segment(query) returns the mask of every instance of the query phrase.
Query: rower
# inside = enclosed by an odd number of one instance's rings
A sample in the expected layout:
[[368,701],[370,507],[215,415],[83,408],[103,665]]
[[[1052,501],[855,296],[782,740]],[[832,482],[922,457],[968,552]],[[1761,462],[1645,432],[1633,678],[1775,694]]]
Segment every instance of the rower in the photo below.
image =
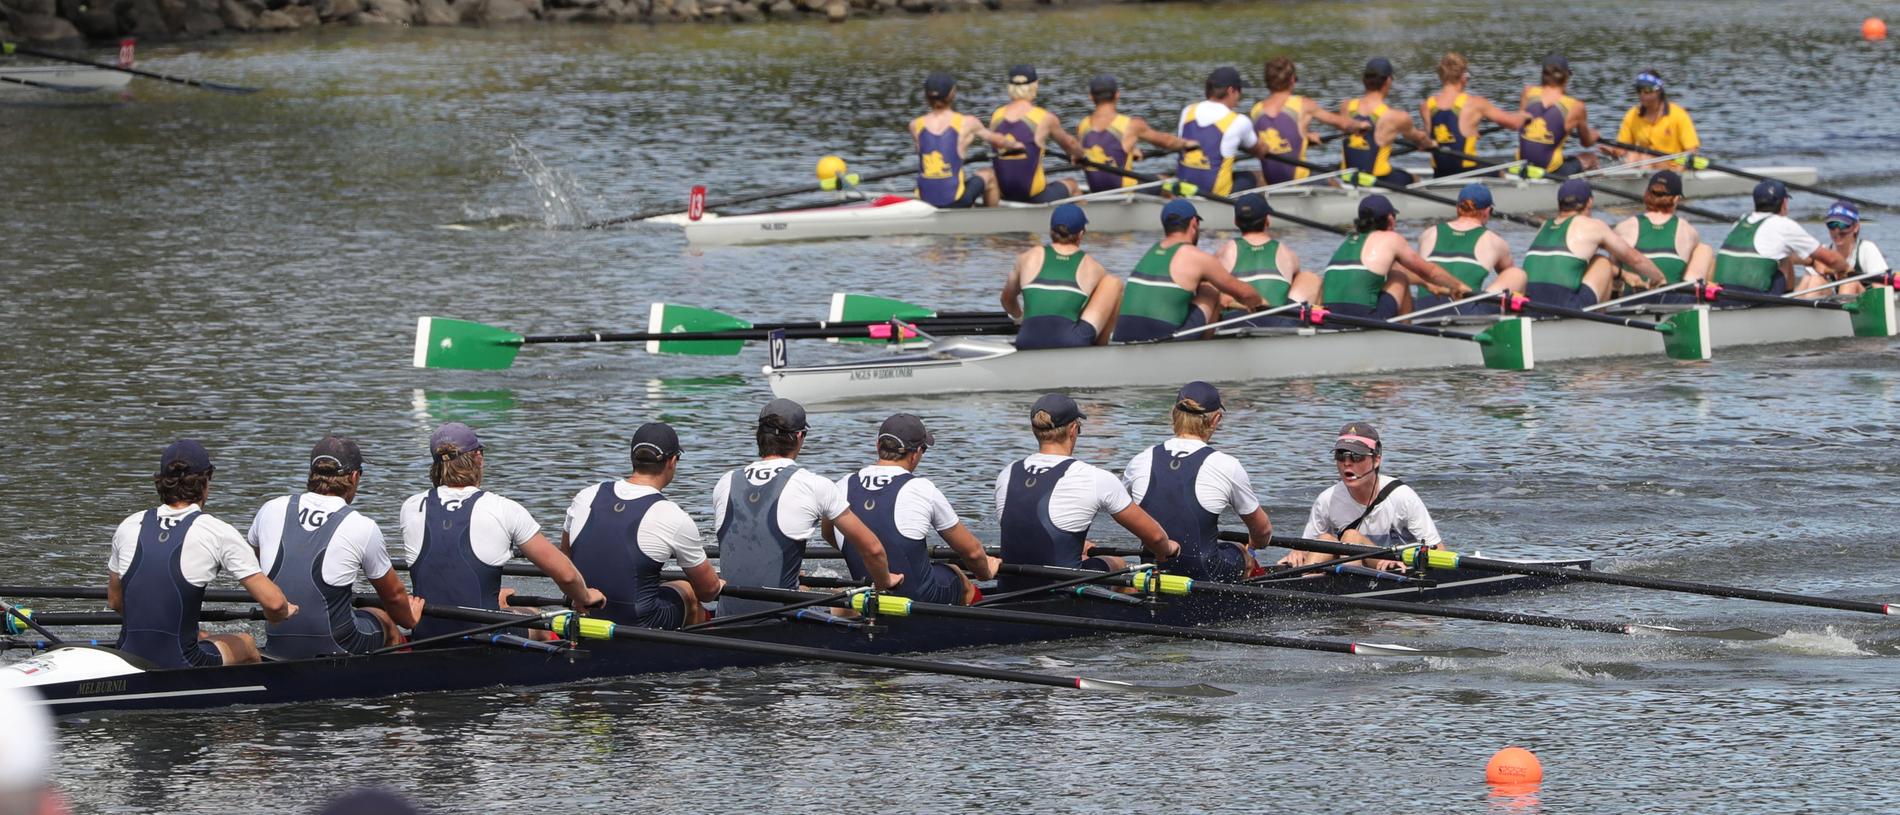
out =
[[1571,132],[1576,131],[1581,147],[1593,147],[1599,139],[1599,133],[1589,126],[1586,106],[1583,102],[1567,95],[1567,84],[1571,74],[1567,58],[1554,51],[1542,61],[1541,85],[1527,85],[1520,96],[1519,111],[1526,119],[1520,132],[1517,158],[1546,171],[1566,175],[1595,168],[1597,164],[1595,153],[1565,157],[1563,146]]
[[[1289,57],[1277,56],[1266,60],[1264,67],[1264,79],[1269,95],[1251,108],[1250,119],[1266,154],[1305,162],[1307,146],[1321,143],[1320,138],[1309,130],[1311,120],[1316,120],[1344,131],[1362,130],[1368,126],[1366,122],[1348,118],[1325,108],[1306,97],[1292,93],[1298,78],[1295,64]],[[1265,184],[1274,185],[1306,177],[1311,173],[1308,168],[1291,163],[1267,158],[1262,163]]]
[[[1661,271],[1665,283],[1706,280],[1715,262],[1713,247],[1701,242],[1697,228],[1676,214],[1683,192],[1681,177],[1675,170],[1664,169],[1653,174],[1646,185],[1643,199],[1645,212],[1625,219],[1616,225],[1614,232],[1650,260]],[[1642,302],[1694,302],[1693,294],[1666,292],[1646,299]],[[1635,287],[1637,282],[1625,271],[1625,282]]]
[[[1694,125],[1687,111],[1669,100],[1662,77],[1652,69],[1640,73],[1634,82],[1640,102],[1628,110],[1622,120],[1616,140],[1642,149],[1634,150],[1607,145],[1600,147],[1603,151],[1626,160],[1641,160],[1648,157],[1693,152],[1701,146]],[[1686,160],[1679,158],[1674,161],[1680,165]]]
[[[304,493],[273,498],[257,511],[247,536],[269,578],[307,612],[267,627],[263,653],[278,659],[298,659],[347,654],[361,654],[403,642],[400,627],[414,629],[421,618],[422,600],[409,595],[389,558],[384,536],[378,524],[351,506],[361,484],[363,459],[358,445],[350,439],[328,434],[312,448]],[[354,586],[359,575],[367,579],[377,592],[382,607],[354,608]]]
[[[797,590],[807,541],[825,536],[823,526],[832,525],[844,536],[846,547],[854,550],[879,591],[896,591],[906,575],[891,571],[887,555],[877,536],[854,514],[844,492],[835,483],[807,470],[796,462],[809,428],[804,407],[789,399],[773,399],[760,410],[755,437],[760,460],[724,474],[713,489],[714,521],[721,550],[721,574],[731,585]],[[776,603],[729,598],[721,601],[720,615],[748,614],[773,608]]]
[[1242,83],[1240,73],[1229,65],[1212,71],[1205,82],[1205,99],[1183,108],[1176,134],[1189,143],[1177,162],[1176,179],[1198,188],[1198,192],[1223,196],[1259,185],[1259,179],[1254,173],[1234,170],[1234,163],[1243,150],[1257,157],[1264,155],[1265,149],[1254,130],[1252,123],[1232,108],[1242,100]]
[[975,118],[954,111],[955,81],[948,73],[932,72],[925,81],[925,97],[930,112],[913,120],[908,127],[919,157],[918,198],[939,208],[966,208],[974,206],[980,199],[986,206],[995,206],[999,199],[993,172],[987,168],[965,173],[964,162],[967,149],[974,139],[981,138],[997,151],[1023,149],[1014,139],[991,131]]
[[1225,416],[1219,391],[1207,382],[1194,381],[1179,389],[1171,414],[1174,437],[1135,455],[1124,469],[1123,479],[1133,500],[1159,524],[1170,538],[1179,542],[1182,554],[1167,564],[1168,571],[1201,580],[1239,582],[1258,568],[1248,546],[1219,539],[1220,516],[1231,510],[1248,527],[1250,547],[1257,549],[1270,546],[1272,523],[1255,495],[1248,473],[1235,457],[1211,447],[1209,441]]
[[[1861,239],[1859,207],[1851,201],[1839,200],[1830,207],[1824,219],[1833,247],[1848,263],[1850,276],[1886,273],[1890,268],[1881,251],[1872,241]],[[1865,287],[1862,283],[1849,283],[1836,288],[1840,293],[1846,295],[1857,294]]]
[[[977,580],[994,580],[1000,559],[987,555],[982,542],[963,524],[941,491],[928,479],[914,474],[926,451],[936,443],[919,416],[897,412],[881,423],[875,443],[877,462],[837,481],[857,516],[884,546],[891,566],[907,576],[894,593],[921,602],[968,605],[980,598],[980,591],[964,572],[946,563],[932,563],[927,537],[934,529]],[[847,564],[854,578],[862,580],[870,575],[861,556],[853,549],[845,551]],[[827,541],[837,543],[828,533]]]
[[[602,606],[606,598],[586,581],[567,556],[543,535],[537,522],[520,503],[481,488],[485,465],[485,448],[473,429],[457,421],[438,426],[429,439],[431,488],[406,499],[401,508],[401,525],[414,593],[438,608],[458,606],[494,611],[509,607],[507,600],[515,590],[501,588],[502,568],[517,550],[558,586],[574,609],[584,610]],[[480,624],[426,617],[412,630],[417,639],[453,634]]]
[[1526,279],[1523,293],[1533,301],[1579,310],[1605,300],[1618,273],[1618,264],[1639,276],[1648,288],[1661,284],[1665,278],[1655,263],[1634,248],[1606,224],[1590,214],[1594,195],[1588,181],[1570,178],[1559,187],[1557,215],[1543,223],[1526,252],[1523,263]]
[[1169,339],[1179,331],[1205,325],[1213,320],[1222,294],[1236,299],[1245,309],[1258,310],[1265,306],[1260,293],[1231,275],[1218,259],[1197,247],[1201,220],[1193,204],[1182,197],[1171,200],[1162,208],[1163,239],[1145,253],[1132,271],[1113,333],[1114,342],[1127,342]]
[[[1470,155],[1476,153],[1481,122],[1488,121],[1513,131],[1521,130],[1526,120],[1523,115],[1506,111],[1482,96],[1467,91],[1470,78],[1468,60],[1460,54],[1448,51],[1441,59],[1436,70],[1442,84],[1438,92],[1426,98],[1421,107],[1421,116],[1434,141],[1454,151]],[[1442,178],[1476,168],[1476,162],[1434,152],[1432,160],[1435,177]]]
[[[1126,170],[1143,157],[1136,142],[1146,142],[1169,152],[1181,151],[1188,146],[1188,142],[1176,136],[1154,128],[1142,117],[1123,114],[1118,111],[1119,95],[1119,79],[1113,75],[1101,74],[1090,80],[1089,91],[1095,109],[1079,123],[1075,135],[1088,160]],[[1134,178],[1091,168],[1084,173],[1091,192],[1101,192],[1136,185]]]
[[[1522,290],[1525,273],[1514,265],[1510,246],[1501,236],[1487,227],[1493,213],[1493,196],[1488,186],[1480,182],[1471,182],[1461,189],[1456,202],[1456,217],[1451,221],[1434,225],[1418,236],[1418,253],[1462,282],[1472,291]],[[1451,302],[1423,285],[1415,285],[1413,291],[1413,310],[1419,310]],[[1449,311],[1467,312],[1466,306]],[[1482,310],[1473,307],[1470,312]]]
[[1409,112],[1388,105],[1386,99],[1393,86],[1393,66],[1385,57],[1375,57],[1366,63],[1362,76],[1364,92],[1361,96],[1342,102],[1340,112],[1342,117],[1366,123],[1366,128],[1346,138],[1342,148],[1341,169],[1353,169],[1404,185],[1415,183],[1417,179],[1410,172],[1390,166],[1391,144],[1401,136],[1426,151],[1438,147],[1430,134],[1418,127]]
[[[1435,550],[1444,547],[1432,517],[1415,491],[1398,479],[1381,473],[1383,446],[1377,429],[1367,422],[1351,422],[1341,429],[1331,451],[1340,480],[1323,491],[1314,502],[1303,532],[1304,538],[1380,547],[1418,544]],[[1294,550],[1279,562],[1285,566],[1299,566],[1325,561],[1331,555]],[[1398,560],[1370,559],[1364,562],[1370,567],[1389,571],[1402,568]]]
[[1050,243],[1046,246],[1028,249],[1018,255],[1000,296],[1004,310],[1021,324],[1014,342],[1018,349],[1076,347],[1106,344],[1113,332],[1119,310],[1123,287],[1121,279],[1111,274],[1079,246],[1088,221],[1083,208],[1070,202],[1057,206],[1051,215]]
[[1403,236],[1396,232],[1397,211],[1384,195],[1373,194],[1361,199],[1353,233],[1336,249],[1323,274],[1320,299],[1327,309],[1346,315],[1386,320],[1412,310],[1409,288],[1413,283],[1442,287],[1456,298],[1470,295],[1472,288],[1444,268],[1420,255]]
[[[1223,243],[1215,255],[1222,267],[1256,291],[1268,307],[1284,306],[1292,302],[1313,302],[1317,297],[1321,281],[1318,275],[1301,269],[1299,259],[1294,250],[1271,235],[1268,230],[1271,210],[1265,195],[1250,191],[1234,200],[1234,220],[1240,235]],[[1224,307],[1238,307],[1239,303],[1230,297],[1222,297]],[[1272,316],[1260,320],[1274,320]]]
[[1026,203],[1046,203],[1074,196],[1079,189],[1073,179],[1056,179],[1052,185],[1045,176],[1042,160],[1047,140],[1053,138],[1070,157],[1082,156],[1085,150],[1079,141],[1064,130],[1057,116],[1034,103],[1039,87],[1038,77],[1033,65],[1017,65],[1011,69],[1007,89],[1010,101],[994,111],[989,124],[990,130],[1008,137],[1021,146],[1020,150],[998,155],[992,162],[994,179],[1002,200]]
[[[1787,215],[1789,197],[1785,184],[1775,180],[1764,180],[1753,189],[1754,211],[1742,217],[1726,236],[1714,262],[1712,278],[1717,284],[1745,291],[1780,294],[1823,285],[1830,273],[1845,273],[1849,268],[1847,261],[1834,249],[1821,243]],[[1796,265],[1809,267],[1812,271],[1797,278]],[[1827,292],[1815,291],[1806,296],[1823,297]]]
[[214,470],[209,454],[199,442],[183,438],[166,447],[153,480],[161,505],[127,516],[114,531],[108,567],[107,605],[124,616],[117,648],[163,668],[199,667],[258,662],[261,657],[251,634],[205,634],[198,626],[205,587],[221,572],[228,572],[258,602],[270,624],[292,619],[300,609],[262,572],[254,552],[235,528],[203,511]]
[[[664,422],[651,422],[639,426],[630,439],[631,474],[625,478],[591,485],[577,493],[567,510],[561,547],[585,578],[609,597],[605,604],[588,615],[643,628],[674,629],[703,622],[709,617],[701,602],[715,600],[725,585],[706,556],[696,524],[686,511],[661,492],[675,480],[682,450],[676,431]],[[670,559],[685,573],[685,580],[663,580],[661,571]]]
[[[1126,568],[1126,562],[1118,557],[1090,555],[1089,530],[1097,515],[1104,512],[1137,537],[1154,557],[1164,563],[1179,554],[1180,547],[1147,512],[1135,503],[1122,483],[1113,474],[1072,457],[1085,415],[1070,396],[1052,392],[1037,399],[1030,412],[1030,425],[1038,443],[1038,452],[1004,466],[997,479],[995,495],[1000,526],[1002,559],[1004,563],[1114,571]],[[1006,580],[1005,589],[1021,588],[1042,581]]]

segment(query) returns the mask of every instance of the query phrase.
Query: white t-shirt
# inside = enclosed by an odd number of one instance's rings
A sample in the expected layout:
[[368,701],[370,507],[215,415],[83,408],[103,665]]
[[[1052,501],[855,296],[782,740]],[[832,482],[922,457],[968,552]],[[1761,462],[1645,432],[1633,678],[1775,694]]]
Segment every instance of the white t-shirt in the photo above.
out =
[[[206,514],[194,521],[182,545],[180,570],[185,579],[194,586],[208,586],[220,572],[227,573],[235,580],[242,580],[261,571],[256,555],[242,536],[228,523]],[[145,512],[137,512],[124,519],[114,532],[108,566],[111,573],[124,577],[134,558]],[[189,514],[203,512],[198,504],[181,509],[162,506],[157,508],[160,524],[167,527]]]
[[[472,512],[469,531],[471,548],[479,560],[493,566],[503,565],[513,556],[515,548],[527,542],[540,532],[539,525],[521,504],[492,492],[485,492],[477,501]],[[420,553],[426,524],[425,499],[435,492],[444,503],[465,499],[481,488],[472,487],[440,487],[411,496],[402,506],[400,523],[403,535],[405,556],[413,563]]]
[[1761,223],[1754,237],[1755,252],[1778,261],[1789,256],[1808,257],[1822,244],[1791,218],[1777,214],[1756,212],[1744,216],[1743,223]]
[[[1231,510],[1238,516],[1250,515],[1260,506],[1244,467],[1231,455],[1218,450],[1209,454],[1200,469],[1194,485],[1196,498],[1202,508],[1217,515]],[[1132,458],[1124,470],[1123,479],[1134,502],[1141,503],[1150,483],[1154,448],[1146,448]],[[1208,445],[1199,439],[1171,438],[1162,443],[1169,453],[1178,457],[1189,456]]]
[[[895,499],[894,520],[900,534],[909,539],[925,539],[932,530],[940,532],[954,527],[961,521],[941,491],[928,478],[914,477],[901,487]],[[856,478],[868,486],[906,473],[902,467],[890,465],[872,465],[860,469],[856,474],[839,479],[836,486],[848,499],[850,482]]]
[[[775,520],[781,533],[794,540],[816,540],[821,538],[823,521],[836,519],[849,509],[847,500],[836,484],[806,469],[802,469],[792,475],[781,493]],[[733,477],[740,473],[753,487],[767,483],[783,468],[797,463],[792,459],[775,458],[755,462],[737,470],[727,472],[716,485],[713,494],[715,531],[723,526]]]
[[[697,525],[683,509],[670,500],[662,499],[648,509],[639,526],[638,546],[647,557],[660,563],[675,559],[681,568],[691,568],[707,561]],[[564,529],[570,542],[578,539],[591,513],[591,506],[602,485],[597,483],[578,492],[566,513]],[[650,486],[633,484],[623,479],[613,482],[614,496],[625,501],[636,500],[659,492]]]
[[[360,512],[352,512],[339,523],[324,554],[322,570],[323,580],[333,586],[353,586],[359,573],[371,580],[379,579],[390,571],[391,565],[384,536],[378,524]],[[271,500],[259,509],[248,532],[249,544],[258,551],[260,565],[266,573],[270,572],[280,551],[285,517],[290,497],[282,496]],[[341,510],[346,504],[343,498],[306,492],[299,497],[299,525],[306,531],[314,531],[327,521],[329,514]]]
[[1848,259],[1854,274],[1877,274],[1886,272],[1890,268],[1879,248],[1871,241],[1862,239],[1857,242],[1854,252]]
[[[1435,546],[1441,544],[1441,538],[1423,502],[1409,485],[1402,485],[1392,492],[1367,518],[1356,530],[1381,546],[1404,542]],[[1344,527],[1360,517],[1366,506],[1355,500],[1344,483],[1335,483],[1320,494],[1313,506],[1302,536],[1313,539],[1321,534],[1337,536]],[[1380,475],[1378,485],[1381,492],[1394,479],[1390,476]]]
[[[1057,528],[1071,532],[1087,530],[1097,515],[1118,513],[1134,503],[1128,491],[1113,474],[1077,459],[1063,475],[1051,494],[1049,509],[1051,520]],[[1022,461],[1031,472],[1044,472],[1072,458],[1036,452]],[[1004,515],[1009,476],[1015,466],[1013,462],[1003,468],[997,479],[995,494],[998,519]]]
[[[1236,157],[1242,149],[1252,148],[1258,142],[1251,118],[1243,114],[1235,117],[1223,133],[1220,158]],[[1190,120],[1202,125],[1214,124],[1233,111],[1224,104],[1209,100],[1205,100],[1188,105],[1183,109],[1177,129],[1178,136]]]

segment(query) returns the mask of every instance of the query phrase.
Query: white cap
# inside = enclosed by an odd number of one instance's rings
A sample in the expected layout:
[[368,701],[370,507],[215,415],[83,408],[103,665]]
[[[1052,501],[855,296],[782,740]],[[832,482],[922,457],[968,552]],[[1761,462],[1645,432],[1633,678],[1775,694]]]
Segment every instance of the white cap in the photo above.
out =
[[51,715],[35,690],[0,685],[0,790],[10,791],[35,790],[45,785],[54,747],[54,732]]

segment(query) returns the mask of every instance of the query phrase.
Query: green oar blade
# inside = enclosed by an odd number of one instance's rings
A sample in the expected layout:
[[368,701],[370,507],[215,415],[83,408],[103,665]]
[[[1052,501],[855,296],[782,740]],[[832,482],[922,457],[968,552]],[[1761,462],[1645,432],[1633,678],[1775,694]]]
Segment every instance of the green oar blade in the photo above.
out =
[[1890,337],[1896,334],[1895,304],[1894,288],[1882,285],[1869,287],[1855,301],[1846,305],[1856,337]]
[[1531,370],[1534,366],[1534,355],[1532,339],[1532,320],[1524,317],[1512,317],[1503,319],[1477,335],[1484,364],[1487,368],[1502,370]]
[[1712,355],[1709,324],[1709,308],[1705,305],[1699,305],[1693,308],[1673,314],[1663,320],[1662,324],[1670,329],[1662,334],[1666,353],[1672,359],[1690,361],[1709,360]]
[[506,369],[512,365],[523,341],[522,335],[484,324],[468,321],[425,316],[418,318],[417,330],[412,365],[419,368],[450,368],[480,370]]
[[[669,334],[744,329],[752,327],[751,323],[731,315],[709,309],[673,304],[655,303],[651,306],[648,332]],[[650,340],[647,344],[647,352],[655,354],[722,356],[738,355],[743,350],[744,342],[740,340]]]
[[[828,320],[832,322],[853,321],[885,321],[894,317],[905,320],[914,320],[935,317],[935,311],[926,307],[900,300],[856,293],[838,292],[833,294]],[[849,339],[833,339],[834,342],[861,342],[882,343],[886,340],[864,338]]]

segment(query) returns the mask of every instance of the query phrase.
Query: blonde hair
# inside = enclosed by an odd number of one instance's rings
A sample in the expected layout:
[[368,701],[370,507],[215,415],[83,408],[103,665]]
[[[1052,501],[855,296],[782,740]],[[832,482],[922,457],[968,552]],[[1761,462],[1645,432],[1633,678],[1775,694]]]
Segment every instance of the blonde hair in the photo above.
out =
[[1443,83],[1452,83],[1461,81],[1468,69],[1468,62],[1466,58],[1455,52],[1447,52],[1441,59],[1437,68],[1437,74]]
[[1216,419],[1221,414],[1220,410],[1201,412],[1202,406],[1194,399],[1182,399],[1172,410],[1171,420],[1173,432],[1176,436],[1198,438],[1204,441],[1211,437]]
[[436,449],[430,472],[433,486],[463,487],[480,485],[483,467],[479,456],[481,449],[463,452],[453,444],[445,444]]
[[1039,443],[1054,443],[1066,440],[1068,429],[1074,422],[1058,426],[1054,423],[1053,417],[1046,411],[1037,411],[1033,414],[1031,424],[1032,430]]
[[1037,95],[1039,84],[1038,80],[1023,84],[1008,84],[1007,89],[1008,97],[1014,101],[1020,101],[1033,100]]

